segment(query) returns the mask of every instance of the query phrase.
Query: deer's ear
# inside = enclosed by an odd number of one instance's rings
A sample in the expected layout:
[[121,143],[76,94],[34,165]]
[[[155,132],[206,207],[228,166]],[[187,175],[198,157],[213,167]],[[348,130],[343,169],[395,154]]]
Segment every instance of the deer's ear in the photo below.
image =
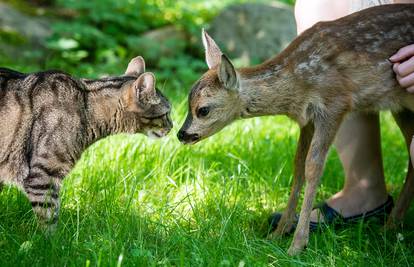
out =
[[218,77],[220,81],[226,89],[231,90],[238,90],[239,84],[237,73],[233,65],[226,55],[222,55],[221,57],[221,61],[218,72]]
[[126,72],[125,70],[125,75],[131,76],[138,77],[145,72],[145,62],[143,57],[139,56],[138,56],[134,58],[129,62]]
[[216,43],[207,33],[203,27],[202,32],[202,37],[203,45],[205,49],[205,56],[206,62],[209,68],[210,69],[211,69],[219,65],[221,61],[221,57],[222,53],[220,49]]
[[133,86],[134,92],[140,104],[145,106],[146,105],[156,104],[157,100],[156,95],[155,82],[155,78],[154,74],[153,74],[149,72],[141,74],[133,84]]

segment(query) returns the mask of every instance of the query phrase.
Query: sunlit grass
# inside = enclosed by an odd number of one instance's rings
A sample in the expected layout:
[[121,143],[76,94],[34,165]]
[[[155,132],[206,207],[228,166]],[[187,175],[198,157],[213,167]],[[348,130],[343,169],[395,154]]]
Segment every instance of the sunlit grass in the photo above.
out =
[[[297,126],[287,118],[277,117],[259,118],[236,122],[216,135],[194,146],[182,146],[174,136],[186,112],[185,96],[166,92],[173,98],[175,128],[168,138],[160,140],[150,140],[140,135],[122,135],[110,137],[95,144],[83,154],[82,158],[64,182],[59,227],[53,236],[45,236],[38,227],[30,205],[22,194],[12,187],[6,187],[0,195],[0,266],[15,266],[19,265],[42,266],[50,265],[59,266],[152,266],[156,265],[205,266],[242,266],[285,265],[342,266],[359,265],[363,266],[400,265],[414,264],[413,254],[412,211],[408,216],[405,229],[394,232],[386,232],[377,226],[369,224],[359,225],[343,230],[330,229],[322,234],[312,235],[308,249],[300,257],[290,258],[286,253],[291,237],[270,241],[265,238],[267,216],[273,211],[283,209],[286,203],[292,177],[292,163],[298,131]],[[382,119],[383,150],[388,187],[395,198],[402,185],[407,156],[401,136],[389,114],[383,114]],[[340,189],[343,183],[343,174],[336,153],[331,151],[318,196],[319,202]]]

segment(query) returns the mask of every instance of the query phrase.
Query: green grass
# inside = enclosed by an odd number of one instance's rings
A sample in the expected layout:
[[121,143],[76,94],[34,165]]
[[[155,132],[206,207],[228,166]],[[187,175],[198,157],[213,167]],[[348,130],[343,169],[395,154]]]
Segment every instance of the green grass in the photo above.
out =
[[[73,171],[65,180],[61,194],[62,204],[58,229],[54,235],[48,237],[41,230],[25,196],[14,187],[5,187],[0,194],[0,266],[241,266],[399,266],[414,265],[414,210],[409,212],[403,229],[387,232],[375,224],[360,224],[346,229],[313,234],[307,250],[298,257],[288,257],[286,252],[292,237],[269,241],[264,237],[267,231],[266,221],[270,213],[283,210],[288,198],[292,176],[292,165],[298,132],[297,125],[283,117],[269,117],[240,121],[226,128],[216,135],[194,146],[182,146],[174,136],[185,116],[187,104],[185,95],[200,68],[197,59],[187,56],[187,51],[177,51],[177,55],[159,66],[149,65],[151,71],[155,71],[165,92],[173,102],[175,127],[169,137],[161,140],[150,140],[140,135],[122,135],[110,137],[95,144],[85,152]],[[25,58],[9,58],[0,55],[0,64],[21,71],[32,71],[48,68],[64,68],[73,75],[96,77],[103,73],[119,73],[125,66],[117,56],[115,62],[100,60],[93,62],[69,62],[58,53],[52,61],[49,56],[39,62]],[[381,116],[383,142],[384,164],[389,192],[396,198],[403,184],[407,157],[401,135],[389,114],[385,113]],[[331,151],[317,197],[320,202],[342,188],[343,172],[336,153]],[[171,1],[152,1],[161,5],[168,2],[171,12],[187,14],[180,23],[199,32],[199,14],[205,20],[214,13],[204,11],[198,14]],[[122,41],[128,31],[118,30],[118,45],[125,46]],[[111,45],[98,53],[105,57],[105,51],[112,55],[115,48]],[[221,6],[227,3],[244,1],[244,0],[213,1]],[[107,13],[112,15],[113,9],[101,14],[104,22]],[[160,19],[159,13],[156,8],[152,17]],[[161,20],[154,24],[164,25],[167,21]],[[95,0],[101,9],[106,6]],[[58,32],[57,38],[66,37]],[[23,1],[7,1],[19,4]],[[109,41],[113,41],[115,36],[111,35]],[[284,0],[291,5],[293,0]],[[192,22],[197,17],[197,26]],[[131,26],[129,21],[123,28]],[[78,25],[84,30],[85,25]]]
[[[184,94],[173,96],[175,127],[169,137],[161,140],[150,140],[140,135],[121,135],[110,137],[95,144],[83,154],[82,158],[64,182],[59,224],[56,234],[47,237],[40,229],[24,195],[13,187],[6,187],[0,195],[0,266],[224,266],[295,266],[299,265],[326,266],[364,266],[409,265],[414,264],[413,228],[413,211],[408,215],[404,230],[388,232],[373,224],[362,224],[343,230],[328,230],[325,234],[312,234],[308,249],[298,257],[289,257],[286,253],[291,237],[270,241],[265,238],[267,216],[273,211],[283,209],[288,197],[292,170],[292,163],[298,131],[294,123],[283,117],[269,117],[240,121],[226,128],[216,135],[195,146],[182,146],[174,136],[185,115],[186,103]],[[406,155],[401,136],[389,114],[383,114],[382,119],[383,148],[387,182],[391,194],[395,197],[401,188],[406,164]],[[318,197],[319,202],[340,189],[343,183],[343,175],[337,155],[333,150],[329,157]],[[397,235],[404,236],[403,240],[398,239]]]

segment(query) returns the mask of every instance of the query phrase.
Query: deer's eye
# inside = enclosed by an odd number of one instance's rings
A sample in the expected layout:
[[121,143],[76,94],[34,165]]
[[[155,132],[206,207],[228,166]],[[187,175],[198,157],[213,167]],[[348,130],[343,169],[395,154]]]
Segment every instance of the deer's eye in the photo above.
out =
[[208,107],[202,107],[198,109],[197,112],[197,116],[201,118],[202,117],[204,117],[208,115],[210,111],[210,108]]

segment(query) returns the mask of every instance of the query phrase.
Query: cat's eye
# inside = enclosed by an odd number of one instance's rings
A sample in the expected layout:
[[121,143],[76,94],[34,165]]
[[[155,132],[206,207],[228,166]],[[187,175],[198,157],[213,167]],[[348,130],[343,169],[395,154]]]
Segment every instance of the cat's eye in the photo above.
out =
[[210,110],[210,108],[208,107],[202,107],[198,109],[197,112],[197,116],[200,117],[205,117],[209,114]]

